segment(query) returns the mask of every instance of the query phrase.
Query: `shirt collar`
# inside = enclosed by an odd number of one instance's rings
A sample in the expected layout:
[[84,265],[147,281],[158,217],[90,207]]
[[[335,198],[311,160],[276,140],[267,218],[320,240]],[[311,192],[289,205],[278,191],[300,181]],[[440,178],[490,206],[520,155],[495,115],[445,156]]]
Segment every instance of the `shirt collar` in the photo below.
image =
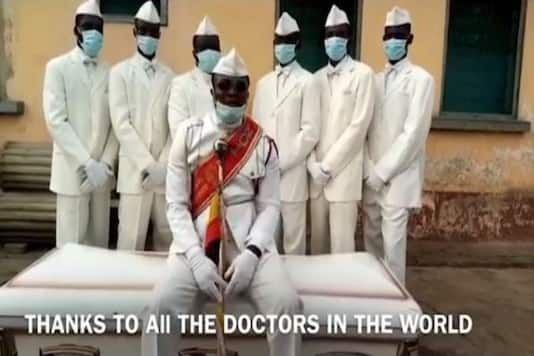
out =
[[134,56],[134,62],[142,68],[143,68],[144,70],[145,66],[151,65],[155,67],[157,63],[156,57],[155,57],[151,60],[149,60],[137,51]]
[[92,62],[96,64],[98,64],[98,57],[96,58],[91,58],[85,54],[85,53],[78,45],[73,49],[72,53],[75,60],[81,62],[81,63]]
[[297,60],[294,60],[289,64],[283,67],[279,64],[277,64],[275,70],[277,74],[277,75],[282,74],[286,75],[284,76],[289,76],[294,70],[298,65]]
[[392,64],[388,62],[385,67],[386,73],[390,73],[391,71],[395,71],[398,73],[402,72],[403,71],[408,67],[411,62],[409,61],[408,57],[405,57],[405,58],[398,62],[393,65],[390,65]]
[[338,74],[344,72],[351,62],[351,57],[347,54],[335,67],[331,65],[330,60],[328,63],[327,68],[327,72],[329,75],[334,74]]
[[199,68],[197,67],[195,67],[193,71],[194,72],[196,77],[201,78],[205,83],[207,85],[211,87],[211,74],[207,73],[206,73]]

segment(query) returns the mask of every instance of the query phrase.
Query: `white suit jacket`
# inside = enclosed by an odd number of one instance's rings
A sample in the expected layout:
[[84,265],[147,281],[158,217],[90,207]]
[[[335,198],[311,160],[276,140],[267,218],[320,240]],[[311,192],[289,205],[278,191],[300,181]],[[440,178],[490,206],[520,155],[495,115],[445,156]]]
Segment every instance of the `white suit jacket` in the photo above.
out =
[[[250,242],[263,250],[276,252],[273,237],[279,222],[280,208],[279,188],[280,180],[278,157],[273,140],[264,135],[247,162],[233,180],[227,184],[223,191],[223,197],[228,225],[233,234],[236,244],[242,251]],[[213,150],[214,141],[224,136],[224,132],[218,124],[215,112],[211,111],[200,119],[194,118],[183,123],[179,127],[170,153],[166,188],[167,216],[173,236],[170,253],[183,253],[192,246],[203,246],[209,215],[209,206],[193,221],[191,213],[191,181],[192,173],[202,159],[208,156]]]
[[[389,65],[385,71],[376,75],[376,89],[377,97],[373,119],[369,129],[367,144],[366,165],[366,171],[374,168],[377,175],[387,184],[383,195],[385,204],[403,207],[420,207],[424,175],[425,151],[426,140],[430,129],[434,95],[434,79],[427,71],[406,59],[396,64],[392,69]],[[385,80],[385,74],[390,70],[397,71],[394,78],[388,81],[388,87],[386,93]]]
[[[304,69],[296,61],[283,69],[279,67],[274,71],[261,78],[257,84],[253,110],[253,118],[258,121],[268,135],[274,138],[279,149],[281,176],[281,200],[288,202],[305,202],[308,198],[308,183],[306,161],[311,151],[319,139],[319,95],[312,81],[312,75]],[[281,93],[277,93],[277,78],[280,70],[287,70],[288,75]]]
[[[68,53],[49,61],[46,67],[43,92],[43,105],[44,115],[49,132],[54,142],[51,175],[50,189],[57,194],[70,195],[80,195],[81,180],[77,171],[91,158],[104,162],[113,167],[116,159],[117,149],[117,142],[111,128],[108,101],[108,84],[109,68],[106,64],[99,62],[93,65],[84,63],[88,58],[78,46]],[[92,66],[92,75],[89,75],[87,66]],[[101,189],[112,189],[111,185]]]
[[323,190],[327,200],[332,202],[356,201],[361,200],[362,192],[363,160],[363,149],[368,127],[372,117],[375,95],[373,77],[373,72],[370,67],[347,56],[333,69],[339,73],[331,90],[328,77],[332,68],[329,64],[314,74],[314,81],[320,92],[320,103],[321,129],[319,142],[309,158],[310,162],[321,162],[323,168],[331,173],[332,178],[324,187],[318,186],[310,179],[310,198],[317,198]]
[[172,82],[169,103],[169,110],[168,117],[170,130],[173,138],[176,131],[180,123],[189,118],[194,117],[200,118],[210,111],[214,109],[213,99],[211,92],[210,75],[203,72],[197,67],[191,71],[176,77]]
[[[174,73],[167,67],[157,61],[153,61],[155,75],[151,80],[147,74],[145,66],[151,63],[137,52],[134,56],[114,66],[110,74],[110,92],[109,96],[111,115],[114,131],[120,143],[119,158],[119,169],[117,187],[118,193],[135,194],[144,193],[141,184],[143,179],[142,171],[155,162],[166,164],[171,143],[167,118],[167,107],[171,80]],[[154,189],[154,191],[164,194],[164,184]]]

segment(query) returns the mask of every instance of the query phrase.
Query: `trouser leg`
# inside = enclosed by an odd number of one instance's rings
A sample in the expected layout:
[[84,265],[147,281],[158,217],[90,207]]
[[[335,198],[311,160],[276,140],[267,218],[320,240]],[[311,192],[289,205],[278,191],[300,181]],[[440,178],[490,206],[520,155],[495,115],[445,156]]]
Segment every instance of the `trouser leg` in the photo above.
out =
[[164,194],[155,194],[154,199],[152,206],[152,220],[154,228],[153,233],[154,250],[159,251],[168,251],[170,245],[172,241],[172,233],[171,233],[166,214],[166,202]]
[[110,210],[110,205],[111,201],[110,196],[110,192],[106,190],[107,191],[98,191],[92,193],[89,205],[90,209],[88,228],[88,239],[91,245],[104,248],[108,248],[109,234]]
[[142,194],[121,194],[119,205],[119,229],[117,249],[126,250],[144,250],[151,210],[154,193],[150,192],[146,192]]
[[363,212],[364,244],[365,250],[379,258],[384,258],[384,252],[382,234],[382,223],[381,208],[378,201],[376,192],[366,191],[364,195],[363,208]]
[[386,263],[401,283],[405,284],[406,257],[407,235],[407,226],[409,214],[409,209],[401,207],[395,207],[386,205],[382,207],[382,231],[384,247],[384,255]]
[[[141,356],[164,356],[177,355],[179,350],[180,332],[181,326],[176,315],[190,314],[196,304],[200,307],[200,302],[206,299],[200,293],[190,268],[183,254],[171,254],[168,258],[166,268],[163,277],[159,280],[154,288],[149,304],[145,309],[143,317],[143,331],[141,341]],[[171,322],[170,333],[161,333],[147,332],[146,328],[150,317],[158,319],[162,316],[169,315]]]
[[[293,315],[302,313],[302,303],[294,287],[290,281],[279,255],[274,253],[267,253],[261,259],[248,291],[248,294],[252,302],[260,314],[265,315]],[[283,334],[279,332],[267,335],[267,339],[269,346],[271,356],[299,356],[301,351],[301,335],[293,333]]]
[[322,192],[321,195],[315,199],[310,200],[311,233],[311,245],[310,247],[312,255],[329,253],[330,249],[330,240],[329,217],[329,204]]
[[56,246],[60,247],[69,242],[78,243],[85,243],[87,232],[89,213],[89,194],[76,196],[70,196],[57,194],[56,219]]
[[290,203],[288,202],[282,202],[281,207],[283,231],[283,245],[285,254],[302,255],[306,254],[306,202],[300,202]]
[[329,217],[330,223],[331,245],[331,254],[340,253],[355,252],[355,235],[358,215],[358,208],[357,201],[351,202],[334,202],[330,203],[330,213]]

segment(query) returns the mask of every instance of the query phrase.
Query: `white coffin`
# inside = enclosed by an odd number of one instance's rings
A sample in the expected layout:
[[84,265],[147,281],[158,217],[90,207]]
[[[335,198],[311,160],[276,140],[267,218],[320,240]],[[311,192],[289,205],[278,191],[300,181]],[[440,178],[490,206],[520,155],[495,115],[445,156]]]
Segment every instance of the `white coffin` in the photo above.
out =
[[[111,327],[114,313],[140,315],[150,296],[151,289],[164,267],[166,255],[158,253],[138,253],[108,250],[73,244],[69,244],[60,249],[51,251],[15,277],[0,289],[0,326],[14,336],[19,356],[37,356],[40,347],[68,343],[97,346],[102,356],[139,355],[140,336],[117,335],[112,331],[102,335],[54,335],[50,336],[28,334],[25,314],[79,314],[104,314]],[[284,256],[285,263],[292,279],[304,303],[304,313],[319,315],[322,330],[317,334],[304,336],[303,356],[315,355],[327,352],[358,352],[370,355],[395,355],[402,346],[417,340],[417,335],[404,333],[400,329],[400,316],[421,314],[421,309],[411,296],[392,276],[383,263],[367,253],[314,256]],[[328,314],[346,315],[350,326],[355,327],[354,315],[392,315],[393,334],[358,334],[356,330],[349,327],[347,334],[328,335],[326,328]],[[268,355],[267,343],[262,335],[234,335],[229,338],[229,346],[242,356],[255,355]],[[253,308],[244,300],[227,306],[227,313],[254,315]],[[193,346],[213,347],[213,339],[209,337],[189,337],[184,339],[184,347]]]

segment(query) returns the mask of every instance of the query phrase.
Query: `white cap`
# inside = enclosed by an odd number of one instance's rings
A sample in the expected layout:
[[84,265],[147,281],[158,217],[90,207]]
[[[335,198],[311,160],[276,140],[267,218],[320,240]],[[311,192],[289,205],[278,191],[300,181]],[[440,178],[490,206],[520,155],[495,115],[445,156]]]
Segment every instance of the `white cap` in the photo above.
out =
[[136,15],[135,14],[135,18],[149,23],[156,24],[160,24],[160,17],[157,9],[153,2],[150,0],[148,0],[140,7]]
[[286,12],[284,12],[279,19],[275,32],[278,35],[283,36],[300,31],[299,27],[295,19],[292,17]]
[[220,59],[215,67],[212,72],[214,74],[221,74],[223,75],[241,77],[249,75],[246,65],[241,57],[237,52],[235,48],[232,48],[229,53],[224,56]]
[[102,18],[102,13],[101,15],[99,3],[95,0],[88,0],[79,5],[76,11],[76,15],[90,15],[97,16],[101,18]]
[[328,15],[325,26],[326,27],[334,26],[344,24],[350,24],[346,13],[335,5],[333,5]]
[[215,26],[212,22],[210,18],[207,16],[205,16],[199,25],[194,35],[219,35],[219,34]]
[[410,13],[406,10],[395,6],[392,10],[387,13],[386,18],[385,26],[397,26],[407,24],[411,24],[411,20]]

